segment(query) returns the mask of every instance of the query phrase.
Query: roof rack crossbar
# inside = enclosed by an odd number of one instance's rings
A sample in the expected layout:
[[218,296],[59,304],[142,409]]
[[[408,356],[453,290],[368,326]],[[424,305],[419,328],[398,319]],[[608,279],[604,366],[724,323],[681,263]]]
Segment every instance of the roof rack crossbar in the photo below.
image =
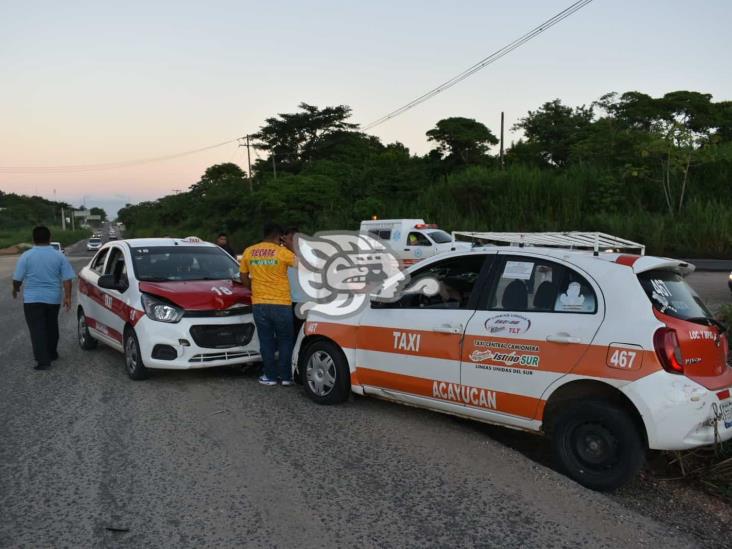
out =
[[631,250],[645,254],[645,245],[605,233],[599,232],[584,232],[580,231],[560,232],[485,232],[453,231],[453,238],[457,240],[460,237],[512,245],[527,246],[549,246],[569,248],[590,249],[598,251],[609,249],[614,251]]

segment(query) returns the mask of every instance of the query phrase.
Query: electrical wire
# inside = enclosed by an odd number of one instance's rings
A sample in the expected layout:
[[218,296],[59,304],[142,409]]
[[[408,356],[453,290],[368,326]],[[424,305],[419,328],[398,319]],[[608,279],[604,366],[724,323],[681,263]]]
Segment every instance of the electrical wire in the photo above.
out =
[[238,141],[233,139],[204,147],[167,155],[120,162],[96,164],[69,165],[47,166],[0,166],[0,174],[53,174],[86,172],[129,167],[173,159],[195,154],[227,145]]
[[579,0],[515,40],[491,54],[457,75],[399,108],[381,117],[362,127],[362,131],[368,131],[396,117],[428,100],[462,81],[508,54],[532,39],[575,13],[594,0]]
[[[578,11],[594,0],[579,0],[507,45],[496,51],[457,75],[401,107],[362,127],[361,131],[368,131],[402,114],[450,88],[503,57]],[[173,159],[195,154],[227,145],[238,141],[238,139],[233,139],[193,150],[161,156],[120,162],[94,164],[41,166],[0,166],[0,174],[57,174],[86,172],[129,167]]]

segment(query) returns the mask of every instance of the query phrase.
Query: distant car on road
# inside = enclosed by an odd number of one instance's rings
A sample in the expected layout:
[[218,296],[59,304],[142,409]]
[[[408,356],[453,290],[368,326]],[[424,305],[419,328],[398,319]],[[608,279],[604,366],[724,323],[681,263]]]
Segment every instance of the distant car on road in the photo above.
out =
[[87,251],[95,251],[99,250],[102,246],[103,244],[101,238],[95,237],[91,237],[87,242],[86,247]]
[[252,311],[250,291],[238,282],[239,266],[234,259],[216,245],[191,239],[156,238],[123,240],[105,244],[79,274],[78,307],[78,341],[83,350],[95,348],[98,341],[124,353],[127,372],[130,378],[137,380],[147,377],[149,369],[187,369],[246,364],[261,360]]
[[60,242],[52,242],[50,243],[51,247],[52,247],[58,251],[63,254],[65,254],[65,250]]

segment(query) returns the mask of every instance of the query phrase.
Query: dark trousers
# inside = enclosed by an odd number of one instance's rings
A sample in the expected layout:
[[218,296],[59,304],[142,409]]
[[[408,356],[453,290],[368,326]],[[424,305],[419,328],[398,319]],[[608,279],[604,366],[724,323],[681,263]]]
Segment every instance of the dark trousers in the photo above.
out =
[[294,302],[292,305],[293,312],[294,334],[294,339],[296,340],[303,325],[306,320],[298,317],[296,313],[296,309],[299,304]]
[[37,303],[25,303],[24,308],[25,317],[30,333],[32,346],[35,359],[39,365],[49,365],[52,359],[55,359],[57,355],[57,346],[59,338],[58,318],[60,307],[58,304]]
[[257,331],[263,364],[264,374],[270,379],[291,380],[291,360],[294,342],[293,337],[293,319],[291,306],[284,305],[258,304],[253,306],[253,316]]

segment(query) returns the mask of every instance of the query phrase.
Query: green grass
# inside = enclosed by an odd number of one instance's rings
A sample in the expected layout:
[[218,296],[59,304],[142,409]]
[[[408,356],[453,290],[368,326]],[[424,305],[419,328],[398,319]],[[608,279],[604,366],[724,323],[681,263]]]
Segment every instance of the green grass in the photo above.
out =
[[[32,242],[32,228],[28,228],[11,230],[0,230],[0,249],[23,243],[28,244]],[[91,231],[84,229],[62,231],[60,227],[50,227],[51,233],[52,241],[59,241],[65,247],[75,243],[90,236]]]

